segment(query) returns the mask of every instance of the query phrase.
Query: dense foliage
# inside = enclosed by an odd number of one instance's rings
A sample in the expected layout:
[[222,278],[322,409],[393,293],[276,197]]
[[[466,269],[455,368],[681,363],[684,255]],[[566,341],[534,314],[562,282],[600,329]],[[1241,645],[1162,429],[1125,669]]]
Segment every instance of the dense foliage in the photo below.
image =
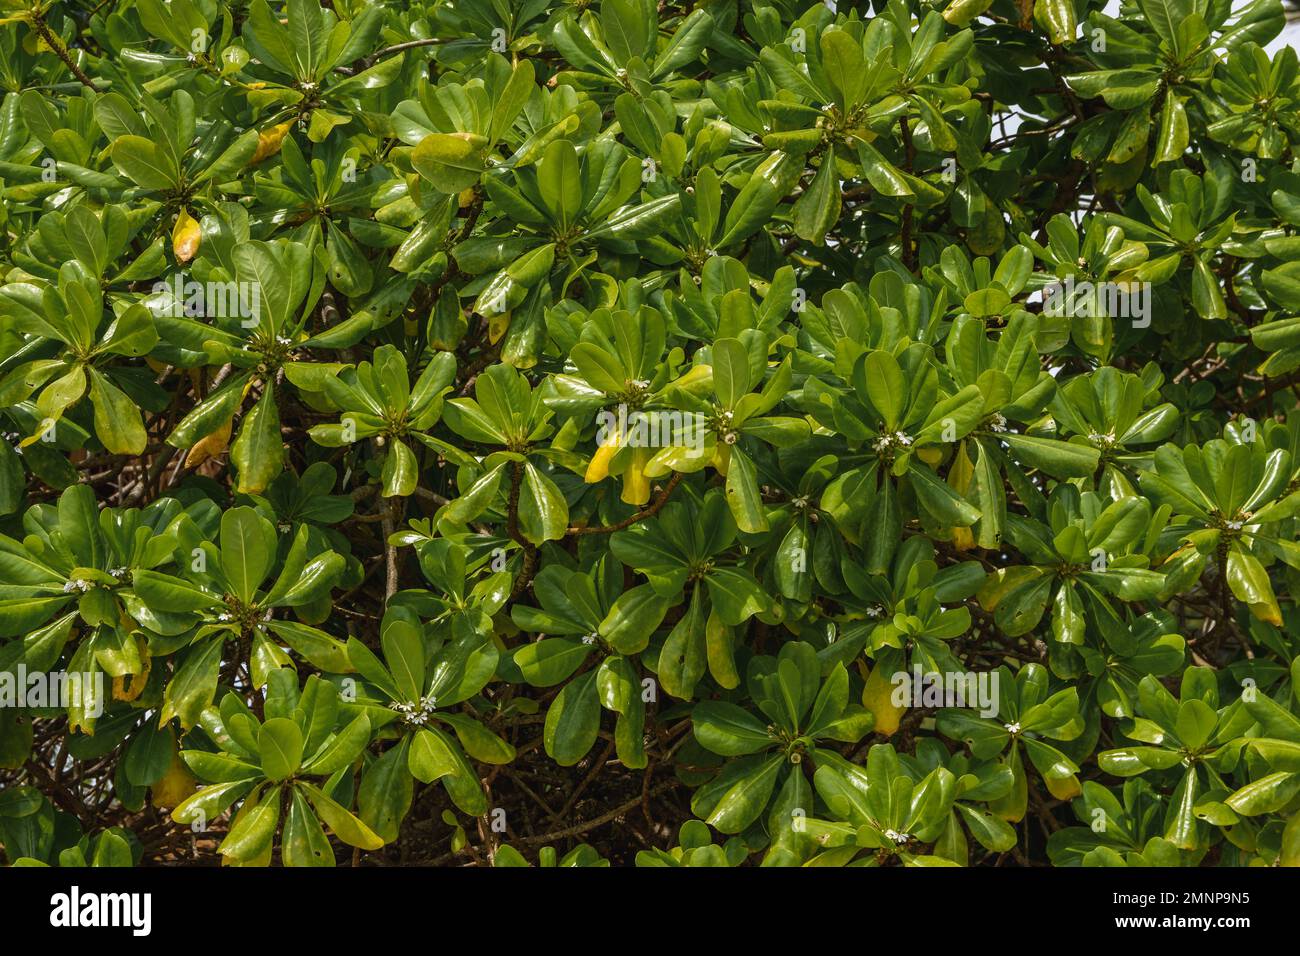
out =
[[1300,863],[1300,413],[1300,80],[1295,50],[1264,51],[1285,23],[1279,0],[1136,0],[1105,16],[1100,0],[700,0],[332,0],[0,0],[0,730],[0,845],[7,863],[658,865],[1295,865]]

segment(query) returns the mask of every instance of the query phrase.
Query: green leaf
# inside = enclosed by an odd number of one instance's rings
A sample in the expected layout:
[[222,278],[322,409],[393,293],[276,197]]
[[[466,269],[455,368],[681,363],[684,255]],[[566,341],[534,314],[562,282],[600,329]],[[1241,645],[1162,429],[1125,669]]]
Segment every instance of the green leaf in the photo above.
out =
[[267,576],[274,558],[277,542],[276,528],[251,507],[233,508],[222,515],[220,539],[222,568],[235,596],[244,604],[251,604],[255,593]]
[[411,165],[441,193],[456,194],[477,183],[483,171],[488,141],[485,137],[472,133],[431,133],[422,139],[411,154]]
[[138,406],[123,392],[111,383],[105,375],[94,368],[89,368],[90,399],[94,407],[94,421],[96,435],[111,454],[140,455],[149,441],[143,424]]
[[283,443],[281,438],[279,412],[275,401],[274,386],[267,381],[264,391],[242,424],[238,437],[231,448],[231,459],[238,471],[237,490],[242,493],[257,493],[262,491],[283,468]]
[[303,735],[297,724],[285,718],[271,718],[264,723],[259,732],[258,743],[262,768],[268,778],[277,782],[285,780],[300,768],[303,752]]
[[584,757],[595,743],[599,729],[601,709],[595,686],[596,671],[588,671],[574,678],[563,687],[548,709],[543,727],[543,741],[546,752],[561,766],[572,766]]

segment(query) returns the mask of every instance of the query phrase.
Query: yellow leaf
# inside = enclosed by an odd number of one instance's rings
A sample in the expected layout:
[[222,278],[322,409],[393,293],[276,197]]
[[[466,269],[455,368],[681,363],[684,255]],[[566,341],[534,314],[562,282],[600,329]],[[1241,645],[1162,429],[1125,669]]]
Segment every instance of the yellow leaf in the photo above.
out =
[[179,263],[184,264],[192,260],[197,253],[201,239],[201,229],[198,221],[193,218],[186,209],[182,208],[178,216],[172,232],[172,244],[174,255]]
[[174,751],[171,762],[166,772],[151,788],[151,803],[159,809],[171,809],[196,792],[196,779],[189,771],[179,756],[178,752]]
[[726,442],[719,441],[716,446],[710,463],[715,469],[719,475],[726,476],[730,462],[732,446],[725,443]]
[[943,454],[942,450],[937,446],[927,446],[917,449],[917,454],[920,459],[930,466],[937,466],[942,460]]
[[[965,495],[968,491],[974,476],[974,464],[967,452],[966,442],[962,441],[959,445],[948,476],[948,483],[959,495]],[[923,457],[929,463],[934,464]]]
[[458,197],[458,202],[459,208],[465,208],[471,205],[475,199],[476,191],[475,187],[471,186],[462,191]]
[[489,340],[490,344],[496,344],[502,337],[509,328],[511,312],[508,310],[503,312],[495,314],[489,318]]
[[112,696],[114,700],[131,701],[137,700],[147,685],[149,669],[147,662],[145,673],[113,677]]
[[902,717],[908,708],[898,706],[893,702],[894,685],[882,672],[879,666],[868,672],[862,694],[862,704],[875,718],[874,730],[886,736],[892,736],[897,730]]
[[1275,601],[1252,604],[1248,605],[1251,613],[1257,619],[1274,626],[1281,627],[1283,623],[1279,606]]
[[1054,798],[1064,801],[1072,799],[1082,794],[1081,786],[1075,775],[1072,774],[1066,777],[1055,778],[1051,777],[1043,777],[1048,789]]
[[621,446],[621,433],[616,429],[606,442],[600,446],[592,456],[584,477],[585,483],[597,483],[608,476],[610,462]]
[[294,121],[288,121],[259,132],[258,144],[254,154],[249,161],[249,165],[254,165],[279,152],[284,138],[292,127]]
[[[113,677],[112,694],[113,700],[134,701],[139,697],[146,687],[151,670],[151,657],[147,641],[137,633],[135,639],[140,659],[143,665],[143,671],[138,674],[132,674]],[[122,611],[120,625],[128,634],[137,625]]]
[[642,505],[649,501],[650,495],[650,479],[646,476],[644,468],[651,455],[652,449],[634,448],[632,454],[632,460],[624,472],[621,500],[626,503],[636,505]]
[[228,445],[232,429],[233,418],[228,420],[211,433],[196,443],[190,450],[185,460],[185,468],[195,467],[210,459],[216,458],[225,452]]

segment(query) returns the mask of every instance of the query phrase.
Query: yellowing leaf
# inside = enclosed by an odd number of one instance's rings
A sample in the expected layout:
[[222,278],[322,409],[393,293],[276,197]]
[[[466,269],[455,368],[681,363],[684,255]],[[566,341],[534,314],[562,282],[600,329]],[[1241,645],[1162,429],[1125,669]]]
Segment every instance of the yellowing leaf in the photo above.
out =
[[908,708],[895,705],[893,701],[894,686],[882,672],[880,666],[870,670],[867,675],[862,694],[862,705],[875,716],[874,730],[886,736],[892,736],[897,730],[902,717]]
[[254,165],[279,152],[285,137],[293,125],[293,121],[288,121],[259,132],[257,148],[249,161],[249,165]]
[[610,462],[621,446],[621,433],[616,429],[606,442],[600,446],[592,456],[584,477],[585,483],[597,483],[608,476]]
[[1055,777],[1045,776],[1044,780],[1050,792],[1054,798],[1064,801],[1072,799],[1082,794],[1081,785],[1074,774],[1064,777]]
[[716,445],[715,450],[710,462],[719,475],[726,476],[730,463],[732,446],[720,441]]
[[181,760],[177,752],[173,752],[172,760],[166,772],[151,788],[151,803],[159,809],[173,809],[196,791],[196,779]]
[[173,252],[178,262],[183,264],[191,261],[198,252],[201,239],[201,229],[198,221],[193,218],[186,209],[182,208],[175,223],[172,233],[172,244]]
[[224,453],[228,445],[232,429],[233,418],[226,421],[214,431],[199,441],[190,449],[185,460],[185,468],[193,468]]
[[489,320],[489,340],[490,344],[496,344],[502,337],[509,328],[511,314],[509,310],[492,315]]
[[635,448],[632,455],[632,459],[623,474],[623,484],[621,500],[627,504],[642,505],[649,501],[650,495],[650,480],[645,473],[645,466],[651,455],[652,449]]

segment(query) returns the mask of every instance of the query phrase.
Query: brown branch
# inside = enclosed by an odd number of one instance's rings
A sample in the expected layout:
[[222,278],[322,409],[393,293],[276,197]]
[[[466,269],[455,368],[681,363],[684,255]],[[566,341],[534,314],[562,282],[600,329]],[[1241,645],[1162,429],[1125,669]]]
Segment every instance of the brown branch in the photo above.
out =
[[63,41],[49,27],[41,13],[31,14],[28,21],[44,41],[68,68],[80,83],[94,91],[98,90],[91,78],[77,65]]
[[512,468],[511,483],[507,511],[507,532],[510,538],[518,543],[524,551],[523,563],[520,574],[516,579],[510,595],[512,600],[523,594],[537,569],[538,553],[536,545],[526,539],[519,530],[518,517],[519,499],[524,473],[523,462],[514,462]]
[[[546,843],[569,837],[578,836],[612,821],[632,810],[642,803],[643,797],[639,794],[631,800],[592,820],[545,834],[521,837],[517,842],[525,844]],[[667,781],[650,790],[650,798],[657,796],[680,785],[675,781]]]
[[682,472],[675,472],[661,491],[658,497],[648,506],[628,517],[612,525],[592,527],[582,526],[574,526],[567,529],[566,534],[571,535],[602,534],[610,533],[624,529],[645,518],[654,516],[663,508],[672,492],[684,476]]
[[399,586],[399,570],[396,547],[390,540],[396,529],[403,500],[396,496],[385,502],[381,526],[386,566],[385,606],[397,591]]
[[[913,226],[914,204],[904,202],[901,225],[900,243],[903,263],[909,271],[916,271],[916,252],[913,241]],[[905,150],[905,168],[910,175],[913,170],[915,152],[907,117],[905,114],[899,118],[901,136]]]

